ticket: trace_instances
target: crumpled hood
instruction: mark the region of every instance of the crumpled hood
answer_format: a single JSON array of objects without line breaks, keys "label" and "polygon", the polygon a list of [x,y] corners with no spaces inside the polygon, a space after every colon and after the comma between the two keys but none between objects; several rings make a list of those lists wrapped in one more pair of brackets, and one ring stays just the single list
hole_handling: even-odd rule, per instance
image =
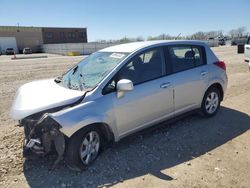
[{"label": "crumpled hood", "polygon": [[45,110],[64,105],[70,104],[75,102],[83,96],[85,92],[83,91],[79,91],[65,88],[54,82],[54,79],[45,80],[35,81],[22,85],[18,90],[15,96],[14,101],[11,108],[11,117],[16,120],[20,120],[28,116]]}]

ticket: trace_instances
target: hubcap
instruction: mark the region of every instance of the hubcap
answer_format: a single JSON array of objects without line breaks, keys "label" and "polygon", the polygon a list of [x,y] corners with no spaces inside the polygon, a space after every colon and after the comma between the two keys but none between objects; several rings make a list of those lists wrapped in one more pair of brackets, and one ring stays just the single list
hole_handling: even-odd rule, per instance
[{"label": "hubcap", "polygon": [[219,98],[217,93],[215,92],[211,92],[207,97],[205,105],[205,110],[206,108],[207,113],[211,114],[215,112],[218,107],[219,102]]},{"label": "hubcap", "polygon": [[100,139],[99,135],[96,131],[92,131],[88,133],[87,133],[83,139],[80,149],[80,157],[82,161],[85,165],[87,165],[91,162],[96,158],[99,151],[100,143]]}]

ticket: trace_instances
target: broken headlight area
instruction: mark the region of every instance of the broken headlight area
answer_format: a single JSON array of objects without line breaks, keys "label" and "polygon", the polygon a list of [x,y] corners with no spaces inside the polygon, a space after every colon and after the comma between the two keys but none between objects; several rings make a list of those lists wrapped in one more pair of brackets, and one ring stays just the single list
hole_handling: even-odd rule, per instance
[{"label": "broken headlight area", "polygon": [[37,115],[35,115],[31,116],[24,119],[20,122],[21,126],[25,127],[24,128],[25,137],[24,148],[23,153],[26,158],[31,152],[40,155],[45,155],[47,154],[54,149],[55,149],[58,155],[58,158],[54,165],[54,166],[62,159],[65,149],[65,140],[64,136],[60,131],[61,126],[52,118],[50,117],[48,113],[45,114],[41,116]]}]

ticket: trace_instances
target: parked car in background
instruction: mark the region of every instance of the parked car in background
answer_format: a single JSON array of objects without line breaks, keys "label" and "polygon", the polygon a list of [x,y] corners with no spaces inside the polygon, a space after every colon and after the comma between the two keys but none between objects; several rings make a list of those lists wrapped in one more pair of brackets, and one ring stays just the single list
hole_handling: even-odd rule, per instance
[{"label": "parked car in background", "polygon": [[227,44],[226,43],[224,38],[220,38],[219,41],[219,45],[223,46],[223,45]]},{"label": "parked car in background", "polygon": [[247,40],[247,37],[237,37],[239,38],[234,38],[231,40],[231,44],[232,46],[237,45],[242,45],[246,44]]},{"label": "parked car in background", "polygon": [[245,45],[245,51],[244,49],[245,57],[245,63],[246,61],[249,65],[249,71],[250,69],[250,37],[248,37],[247,43]]},{"label": "parked car in background", "polygon": [[36,81],[25,84],[18,89],[11,110],[11,117],[19,122],[24,128],[26,141],[25,142],[24,151],[31,151],[38,154],[46,154],[50,152],[51,148],[55,148],[58,154],[58,161],[64,156],[66,161],[70,168],[80,170],[95,160],[101,149],[109,142],[118,141],[122,138],[135,132],[169,119],[176,118],[189,112],[199,112],[205,117],[211,117],[215,115],[220,107],[227,85],[226,64],[219,60],[207,44],[199,41],[176,41],[148,41],[123,44],[106,48],[92,54],[80,62],[58,78]]},{"label": "parked car in background", "polygon": [[14,55],[15,52],[13,48],[7,48],[5,52],[6,55]]},{"label": "parked car in background", "polygon": [[29,48],[24,48],[23,50],[23,54],[32,54],[32,50]]}]

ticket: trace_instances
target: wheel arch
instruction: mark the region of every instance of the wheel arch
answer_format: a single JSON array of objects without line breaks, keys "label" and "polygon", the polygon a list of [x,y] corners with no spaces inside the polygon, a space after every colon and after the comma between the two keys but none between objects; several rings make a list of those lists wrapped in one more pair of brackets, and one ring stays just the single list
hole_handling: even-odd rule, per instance
[{"label": "wheel arch", "polygon": [[91,130],[91,128],[95,128],[99,129],[101,133],[102,133],[104,137],[106,142],[111,143],[109,142],[113,142],[115,141],[114,134],[110,126],[107,124],[103,122],[93,122],[95,123],[91,123],[80,128],[72,134],[69,138],[73,137],[74,135],[79,133],[80,131],[88,129]]},{"label": "wheel arch", "polygon": [[217,82],[213,83],[206,89],[206,93],[211,87],[214,87],[218,89],[220,93],[220,100],[223,101],[224,97],[224,91],[222,86],[221,83]]}]

